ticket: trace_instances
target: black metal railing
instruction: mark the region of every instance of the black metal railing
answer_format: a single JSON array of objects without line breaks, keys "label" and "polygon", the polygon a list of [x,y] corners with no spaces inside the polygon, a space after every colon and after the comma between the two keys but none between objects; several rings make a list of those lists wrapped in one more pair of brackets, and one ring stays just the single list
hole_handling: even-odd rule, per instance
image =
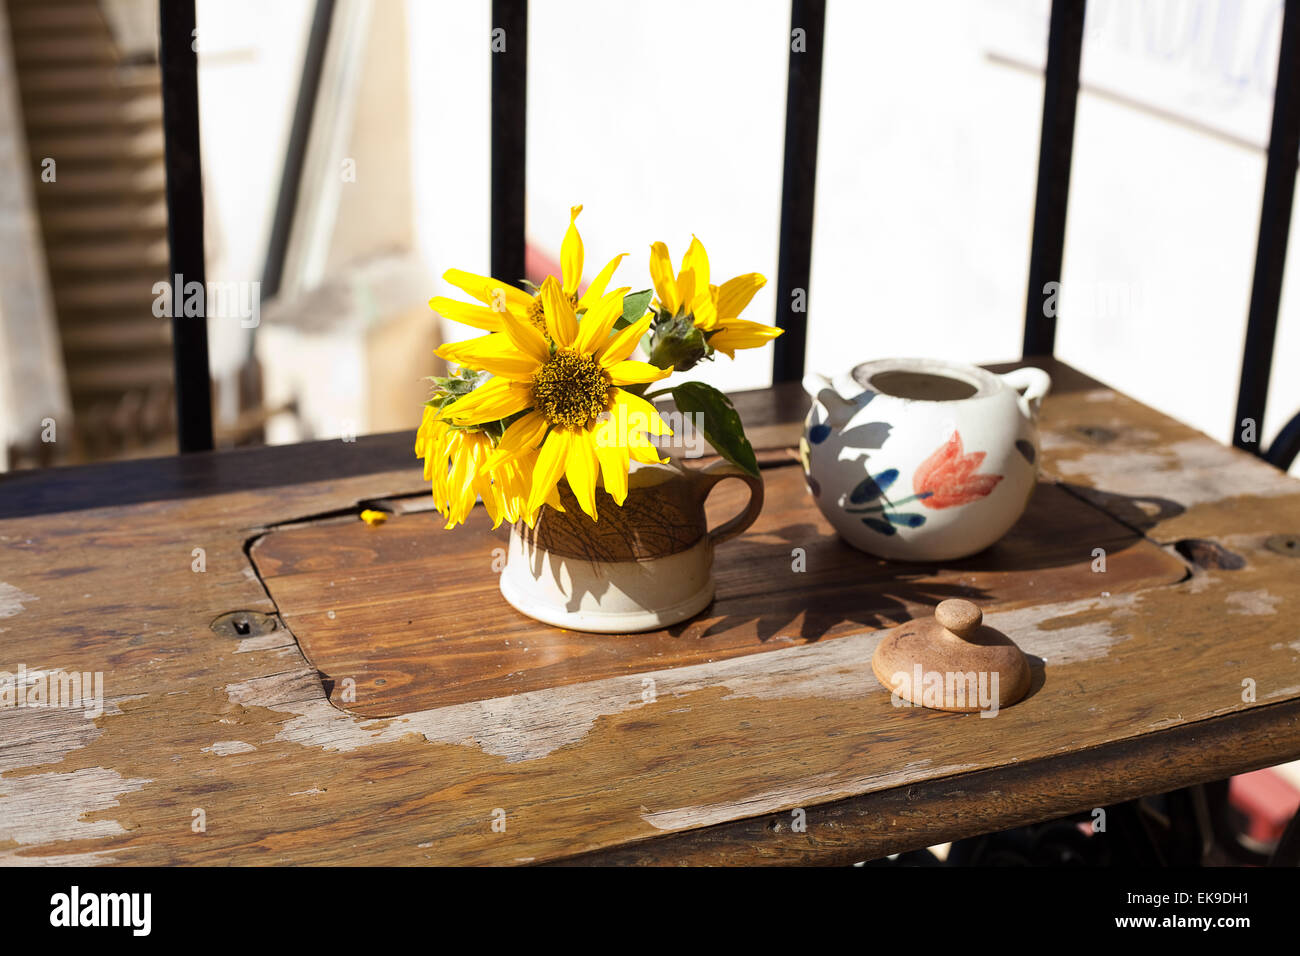
[{"label": "black metal railing", "polygon": [[193,0],[177,3],[161,0],[159,55],[163,112],[168,244],[171,282],[181,275],[181,288],[171,289],[174,380],[179,449],[182,453],[213,449],[211,389],[206,316],[185,317],[183,309],[176,308],[189,282],[205,284],[204,215],[201,174],[196,49],[196,14]]},{"label": "black metal railing", "polygon": [[807,309],[810,278],[820,111],[820,98],[826,10],[825,0],[794,0],[792,7],[777,283],[776,324],[786,332],[774,341],[773,381],[797,381],[803,376],[807,338]]},{"label": "black metal railing", "polygon": [[279,190],[275,198],[275,205],[260,289],[261,297],[272,299],[280,290],[292,229],[298,206],[299,193],[324,66],[325,55],[335,10],[335,0],[318,0],[307,40],[295,108],[291,123]]},{"label": "black metal railing", "polygon": [[[1284,12],[1257,249],[1234,428],[1234,445],[1260,454],[1259,430],[1262,426],[1270,378],[1300,147],[1300,3],[1286,2]],[[1300,426],[1299,413],[1282,433],[1292,435],[1290,458],[1273,462],[1287,468],[1295,456],[1295,429]],[[1288,443],[1275,443],[1266,456],[1273,460],[1277,451],[1285,453]]]},{"label": "black metal railing", "polygon": [[490,267],[492,276],[517,283],[525,277],[525,200],[528,0],[492,0],[491,151]]},{"label": "black metal railing", "polygon": [[1062,270],[1075,121],[1085,17],[1085,0],[1054,0],[1051,9],[1047,57],[1045,66],[1043,110],[1022,356],[1049,356],[1054,353],[1056,330],[1056,309],[1047,305],[1053,297],[1053,283],[1059,283]]},{"label": "black metal railing", "polygon": [[[1300,414],[1289,420],[1265,454],[1258,440],[1268,392],[1300,144],[1300,2],[1285,4],[1259,236],[1241,371],[1234,444],[1287,469],[1300,451]],[[776,340],[773,356],[773,381],[792,381],[802,377],[805,358],[826,0],[793,0],[786,114],[776,318],[786,334]],[[1084,0],[1052,0],[1047,50],[1042,125],[1024,333],[1024,357],[1053,355],[1057,315],[1047,305],[1053,284],[1060,284],[1086,4]],[[491,123],[491,271],[503,280],[524,277],[527,22],[528,0],[493,0]],[[159,0],[172,273],[203,280],[202,209],[198,160],[197,87],[193,46],[194,0]],[[213,447],[206,328],[201,318],[173,319],[178,419],[182,452]],[[303,77],[312,101],[327,38],[332,0],[319,0]],[[288,210],[268,256],[268,274],[282,252],[297,196],[281,196],[278,207]],[[298,186],[289,166],[302,163],[291,138],[283,191]],[[300,96],[297,120],[310,121],[310,108]],[[305,131],[296,149],[305,148]]]}]

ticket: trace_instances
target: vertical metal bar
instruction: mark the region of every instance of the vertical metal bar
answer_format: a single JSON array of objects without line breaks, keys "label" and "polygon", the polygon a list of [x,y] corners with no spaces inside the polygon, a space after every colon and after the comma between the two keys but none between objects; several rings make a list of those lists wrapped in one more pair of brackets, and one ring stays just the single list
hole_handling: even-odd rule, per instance
[{"label": "vertical metal bar", "polygon": [[790,51],[789,59],[777,289],[776,324],[786,332],[774,341],[772,382],[799,380],[803,376],[807,338],[807,311],[810,274],[826,7],[825,0],[792,0]]},{"label": "vertical metal bar", "polygon": [[[1261,210],[1259,235],[1243,356],[1233,442],[1234,446],[1262,455],[1260,432],[1266,407],[1297,172],[1297,155],[1300,150],[1300,4],[1287,0],[1284,11],[1274,105]],[[1254,422],[1247,442],[1246,419]]]},{"label": "vertical metal bar", "polygon": [[334,0],[317,0],[305,50],[299,87],[287,145],[279,192],[277,196],[260,291],[263,298],[271,298],[277,294],[281,285],[289,241],[298,203],[298,196],[318,95],[335,5]]},{"label": "vertical metal bar", "polygon": [[185,288],[197,283],[205,289],[204,216],[200,159],[195,0],[159,0],[161,86],[162,90],[168,238],[171,270],[173,315],[172,320],[174,369],[179,448],[182,453],[213,449],[211,392],[206,315],[186,317],[177,306],[185,300]]},{"label": "vertical metal bar", "polygon": [[1044,88],[1043,112],[1023,345],[1024,356],[1051,356],[1054,350],[1056,330],[1055,308],[1049,309],[1048,300],[1054,297],[1053,283],[1060,289],[1069,187],[1085,13],[1085,0],[1052,0]]},{"label": "vertical metal bar", "polygon": [[490,258],[491,276],[517,285],[525,276],[525,187],[528,0],[493,0],[491,47],[491,217]]},{"label": "vertical metal bar", "polygon": [[1265,459],[1278,468],[1287,472],[1300,454],[1300,414],[1296,414],[1288,421],[1274,438],[1268,450],[1264,455]]}]

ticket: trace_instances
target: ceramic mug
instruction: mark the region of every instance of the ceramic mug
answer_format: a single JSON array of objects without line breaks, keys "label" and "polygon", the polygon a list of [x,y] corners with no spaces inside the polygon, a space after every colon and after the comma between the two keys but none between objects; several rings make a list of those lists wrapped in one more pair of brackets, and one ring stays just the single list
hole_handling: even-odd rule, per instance
[{"label": "ceramic mug", "polygon": [[977,553],[1001,538],[1021,516],[1036,486],[1039,461],[1037,422],[1039,404],[1050,388],[1050,377],[1043,370],[1027,366],[1001,376],[972,365],[924,359],[890,359],[861,364],[832,380],[812,373],[803,379],[804,388],[814,399],[799,447],[807,485],[822,513],[848,543],[880,557],[916,561],[951,560]]},{"label": "ceramic mug", "polygon": [[[630,465],[628,497],[620,508],[599,486],[596,492],[597,522],[582,512],[565,481],[559,485],[563,513],[543,505],[533,529],[519,521],[512,527],[506,565],[500,577],[500,591],[510,604],[528,616],[559,627],[602,633],[625,633],[657,629],[685,620],[703,610],[714,597],[713,548],[747,529],[762,511],[764,482],[722,459],[702,469],[689,468],[679,463]],[[728,477],[746,481],[751,493],[744,511],[712,530],[708,529],[703,504],[715,485]]]}]

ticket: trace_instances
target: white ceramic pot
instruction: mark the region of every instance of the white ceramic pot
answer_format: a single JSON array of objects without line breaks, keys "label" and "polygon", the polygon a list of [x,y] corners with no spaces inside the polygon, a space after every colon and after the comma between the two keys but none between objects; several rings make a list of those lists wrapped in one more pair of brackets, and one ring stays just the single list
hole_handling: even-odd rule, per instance
[{"label": "white ceramic pot", "polygon": [[[500,590],[507,601],[524,614],[559,627],[602,633],[625,633],[657,629],[683,621],[704,609],[714,599],[713,554],[716,545],[743,532],[757,517],[763,504],[763,482],[722,460],[700,470],[678,464],[631,464],[628,498],[619,508],[600,487],[596,490],[597,522],[583,514],[566,483],[559,485],[564,512],[543,507],[532,529],[520,522],[512,528],[506,565],[500,577]],[[749,503],[740,514],[712,530],[707,527],[703,503],[714,486],[728,476],[744,480],[751,489]]]},{"label": "white ceramic pot", "polygon": [[952,560],[979,552],[1001,538],[1019,519],[1037,483],[1039,450],[1036,422],[1040,402],[1051,386],[1048,374],[1028,366],[1000,376],[971,365],[924,359],[888,359],[861,364],[832,380],[810,373],[802,384],[814,400],[799,447],[809,489],[822,513],[846,541],[865,551],[885,558],[914,561]]}]

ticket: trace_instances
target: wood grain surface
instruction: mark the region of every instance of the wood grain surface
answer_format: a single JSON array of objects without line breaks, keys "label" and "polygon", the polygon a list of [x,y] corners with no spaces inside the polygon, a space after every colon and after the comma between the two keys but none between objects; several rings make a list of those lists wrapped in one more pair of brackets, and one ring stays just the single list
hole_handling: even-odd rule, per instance
[{"label": "wood grain surface", "polygon": [[[1051,817],[1300,757],[1300,561],[1285,543],[1300,534],[1300,484],[1055,362],[1043,362],[1057,382],[1043,409],[1043,465],[1061,493],[1093,504],[1185,566],[1185,577],[1128,590],[1099,581],[1090,593],[1059,599],[1051,584],[989,612],[988,623],[1013,637],[1036,663],[1030,695],[994,718],[894,707],[869,670],[880,627],[944,596],[924,584],[846,634],[723,659],[650,668],[375,718],[336,708],[250,563],[246,543],[333,512],[352,530],[361,505],[410,495],[420,484],[409,434],[4,476],[0,492],[0,671],[102,673],[105,710],[89,717],[82,707],[0,707],[0,863],[665,863],[846,862]],[[792,445],[805,404],[789,387],[748,398],[751,432],[770,451]],[[456,581],[422,581],[432,603],[446,594],[472,619],[488,612],[455,596]],[[749,588],[751,618],[788,625],[761,603],[776,586]],[[285,563],[273,589],[313,569]],[[793,810],[806,811],[807,832],[790,830]],[[372,531],[401,533],[413,513]],[[805,529],[810,558],[820,543],[814,529]],[[429,539],[410,524],[412,547]]]},{"label": "wood grain surface", "polygon": [[[1051,483],[1041,484],[1021,522],[1001,542],[976,557],[939,566],[905,564],[873,558],[842,542],[814,504],[796,462],[763,468],[768,502],[758,521],[739,539],[719,547],[714,559],[719,596],[700,616],[679,626],[646,634],[602,635],[563,630],[534,621],[507,605],[496,587],[508,531],[504,526],[493,532],[481,512],[467,527],[446,533],[436,513],[400,514],[373,528],[350,515],[275,530],[257,540],[249,552],[280,613],[311,664],[321,672],[333,703],[354,713],[377,718],[570,684],[725,659],[837,638],[926,615],[944,597],[968,597],[987,610],[1095,597],[1104,589],[1115,595],[1178,582],[1188,575],[1186,565],[1098,509]],[[739,482],[723,482],[707,502],[712,526],[741,509],[748,492]],[[1093,572],[1095,547],[1107,551],[1107,574]]]}]

